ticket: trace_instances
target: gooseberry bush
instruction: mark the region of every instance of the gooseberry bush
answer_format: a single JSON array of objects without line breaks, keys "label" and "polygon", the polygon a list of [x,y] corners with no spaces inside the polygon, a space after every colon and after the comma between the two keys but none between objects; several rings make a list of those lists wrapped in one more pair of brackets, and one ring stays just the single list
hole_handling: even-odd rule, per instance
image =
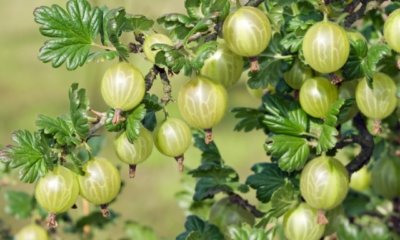
[{"label": "gooseberry bush", "polygon": [[[38,115],[36,131],[16,130],[12,137],[12,142],[1,150],[2,172],[18,171],[20,182],[35,184],[34,196],[20,191],[8,191],[6,195],[8,213],[19,218],[29,218],[33,212],[40,212],[36,223],[25,227],[15,235],[15,239],[49,239],[62,230],[73,232],[80,238],[94,238],[90,228],[101,228],[119,216],[109,208],[121,191],[130,191],[122,188],[121,175],[127,173],[132,179],[154,149],[176,161],[179,170],[196,182],[186,209],[187,217],[181,233],[176,233],[176,240],[269,239],[311,240],[326,239],[369,239],[373,240],[400,239],[400,110],[399,106],[400,60],[400,1],[278,0],[229,1],[225,0],[184,0],[186,13],[168,13],[154,20],[142,15],[128,14],[123,7],[111,9],[106,6],[95,6],[86,0],[68,0],[65,5],[40,6],[34,12],[34,20],[45,40],[38,54],[41,62],[77,71],[88,63],[114,62],[99,80],[99,92],[110,109],[100,111],[92,108],[85,90],[74,82],[69,89],[69,108],[64,115],[56,117]],[[235,131],[261,131],[265,136],[265,142],[250,142],[264,147],[267,156],[251,168],[252,174],[240,179],[237,171],[228,165],[213,138],[213,127],[219,124],[225,114],[233,114],[237,122]],[[245,79],[247,87],[260,98],[259,106],[228,109],[228,96],[241,77]],[[121,171],[109,160],[99,156],[99,139],[106,134],[115,134],[114,150],[123,165]],[[133,222],[127,222],[127,239],[159,239],[151,229]],[[75,205],[79,195],[85,203],[99,206],[98,211],[88,212],[75,223],[67,214]],[[198,167],[191,169],[184,166],[186,150],[193,145],[202,151]],[[132,55],[142,56],[154,65],[143,74],[131,59]],[[171,116],[165,107],[176,103],[183,118]],[[174,78],[179,74],[186,76],[187,82],[179,88],[174,85]],[[150,92],[157,80],[162,85],[162,94],[158,95]],[[255,191],[256,199],[245,199],[244,193]],[[11,237],[3,226],[2,239]],[[178,92],[177,99],[172,99],[171,91]]]}]

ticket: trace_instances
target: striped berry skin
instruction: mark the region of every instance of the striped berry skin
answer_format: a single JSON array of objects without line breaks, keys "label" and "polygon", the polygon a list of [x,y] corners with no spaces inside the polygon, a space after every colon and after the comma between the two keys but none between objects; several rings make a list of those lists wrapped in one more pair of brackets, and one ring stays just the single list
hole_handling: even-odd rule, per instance
[{"label": "striped berry skin", "polygon": [[388,45],[395,51],[399,53],[400,53],[400,39],[399,41],[400,35],[400,9],[396,9],[398,10],[393,11],[386,20],[385,24],[384,25],[384,37]]},{"label": "striped berry skin", "polygon": [[350,50],[350,46],[348,37],[346,31],[341,27],[335,23],[326,21],[322,21],[313,25],[313,26],[308,29],[304,37],[302,47],[303,52],[306,63],[310,65],[313,69],[321,73],[329,73],[334,72],[341,68],[344,65],[348,58]]},{"label": "striped berry skin", "polygon": [[141,126],[139,137],[132,143],[130,143],[127,137],[125,132],[118,136],[114,142],[115,151],[119,159],[123,162],[130,164],[138,164],[144,162],[151,154],[153,147],[153,139],[152,135],[149,130]]},{"label": "striped berry skin", "polygon": [[79,186],[77,180],[77,176],[71,171],[66,168],[61,166],[57,166],[38,181],[35,190],[35,197],[40,206],[50,213],[56,214],[68,211],[75,203],[77,199],[79,192]]},{"label": "striped berry skin", "polygon": [[131,110],[140,103],[144,96],[145,92],[145,82],[143,76],[139,70],[132,65],[125,62],[121,62],[110,67],[105,73],[102,80],[101,85],[101,93],[104,100],[110,107],[124,111]]},{"label": "striped berry skin", "polygon": [[317,118],[325,118],[327,115],[331,107],[335,102],[338,98],[338,91],[336,87],[327,79],[322,77],[315,77],[306,80],[300,89],[299,97],[301,106],[304,111],[310,115]]},{"label": "striped berry skin", "polygon": [[209,129],[219,123],[223,117],[227,108],[227,93],[225,89],[222,85],[214,83],[208,78],[201,76],[197,76],[186,83],[180,90],[178,96],[178,106],[181,114],[185,121],[191,126],[195,128],[205,129]]},{"label": "striped berry skin", "polygon": [[179,119],[170,117],[162,123],[155,131],[154,140],[156,146],[159,151],[163,154],[170,157],[175,157],[183,155],[186,150],[190,147],[192,143],[192,139],[191,130],[187,124],[183,121]]},{"label": "striped berry skin", "polygon": [[366,165],[359,170],[353,173],[352,173],[350,181],[350,188],[354,190],[359,191],[361,192],[366,190],[369,189],[371,182],[371,174],[368,169]]},{"label": "striped berry skin", "polygon": [[230,14],[225,20],[223,26],[223,36],[229,48],[235,53],[241,56],[250,57],[257,56],[266,49],[270,41],[272,32],[269,20],[265,13],[259,9],[254,7],[245,6],[240,8],[235,12]]},{"label": "striped berry skin", "polygon": [[96,158],[87,162],[83,167],[85,174],[84,176],[78,176],[78,180],[80,189],[80,195],[90,202],[97,205],[107,204],[113,200],[118,194],[120,189],[121,184],[121,180],[119,172],[113,164],[107,160],[103,158]]},{"label": "striped berry skin", "polygon": [[48,240],[49,238],[46,230],[44,229],[40,226],[36,224],[31,224],[29,225],[24,227],[16,234],[14,239],[17,240]]},{"label": "striped berry skin", "polygon": [[356,102],[359,109],[364,115],[371,119],[377,120],[381,120],[389,116],[395,109],[397,105],[397,99],[396,95],[397,87],[394,81],[390,77],[385,74],[381,73],[374,73],[372,81],[373,89],[369,88],[366,78],[362,79],[358,84],[356,90]]},{"label": "striped berry skin", "polygon": [[173,43],[172,40],[167,36],[163,34],[155,33],[157,34],[152,34],[146,37],[143,46],[143,50],[145,55],[148,60],[154,64],[155,62],[155,57],[158,52],[157,50],[152,50],[152,45],[157,44],[164,44],[171,45],[172,47]]},{"label": "striped berry skin", "polygon": [[400,197],[400,165],[397,159],[383,158],[384,159],[377,160],[374,165],[371,173],[372,177],[372,188],[375,193],[384,197],[387,199],[391,200],[396,197]]},{"label": "striped berry skin", "polygon": [[243,69],[244,62],[242,57],[237,55],[230,50],[224,42],[220,42],[216,51],[212,56],[205,61],[200,73],[204,76],[209,78],[217,83],[221,84],[227,88],[237,83],[241,76]]},{"label": "striped berry skin", "polygon": [[318,210],[311,207],[307,203],[302,203],[294,209],[290,210],[284,214],[283,222],[284,232],[287,239],[292,240],[319,240],[323,236],[325,229],[325,225],[321,224],[318,224]]},{"label": "striped berry skin", "polygon": [[297,90],[300,89],[304,81],[310,78],[312,78],[312,70],[309,68],[305,66],[298,60],[296,60],[294,64],[290,70],[286,72],[285,72],[283,76],[286,83],[292,88]]},{"label": "striped berry skin", "polygon": [[332,157],[320,156],[310,161],[303,169],[300,178],[300,191],[307,204],[316,209],[329,210],[334,208],[342,203],[347,194],[349,187],[349,175],[345,167],[336,159]]}]

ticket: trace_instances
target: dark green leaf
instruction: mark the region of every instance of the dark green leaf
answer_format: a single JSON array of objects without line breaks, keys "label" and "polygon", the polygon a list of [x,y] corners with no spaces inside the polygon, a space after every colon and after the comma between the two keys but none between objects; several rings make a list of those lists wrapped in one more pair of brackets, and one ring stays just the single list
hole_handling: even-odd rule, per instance
[{"label": "dark green leaf", "polygon": [[214,197],[214,195],[220,192],[233,192],[233,189],[229,186],[225,180],[226,179],[207,178],[203,177],[205,178],[200,178],[200,180],[196,183],[195,192],[193,199],[195,201],[201,201],[210,198]]},{"label": "dark green leaf", "polygon": [[181,233],[180,235],[176,237],[176,240],[212,240],[224,240],[224,236],[222,234],[216,226],[204,221],[198,217],[193,215],[187,217],[185,224],[185,232]]},{"label": "dark green leaf", "polygon": [[163,109],[163,107],[159,100],[158,96],[154,94],[152,94],[146,93],[146,94],[142,102],[147,110],[148,111],[152,111],[156,112]]},{"label": "dark green leaf", "polygon": [[238,175],[236,171],[232,168],[228,166],[222,166],[219,164],[215,162],[206,162],[202,164],[198,167],[199,168],[189,171],[188,174],[189,174],[196,178],[207,177],[226,179],[234,180],[238,181]]},{"label": "dark green leaf", "polygon": [[[366,58],[363,60],[362,64],[362,68],[365,74],[368,78],[368,79],[372,79],[373,74],[376,72],[379,66],[378,63],[385,57],[391,55],[391,50],[388,45],[384,44],[379,44],[371,46],[371,47],[368,51]],[[372,83],[371,85],[372,80],[368,82],[371,87]]]},{"label": "dark green leaf", "polygon": [[347,220],[349,219],[341,218],[341,223],[338,228],[336,232],[337,236],[339,239],[354,240],[358,240],[360,235],[358,228],[354,225],[350,224],[351,223]]},{"label": "dark green leaf", "polygon": [[272,95],[267,95],[264,99],[264,106],[266,110],[267,114],[265,115],[263,123],[269,128],[269,130],[276,134],[283,134],[295,136],[300,136],[305,133],[308,127],[308,118],[306,113],[302,109],[297,102],[292,99],[284,99],[283,97]]},{"label": "dark green leaf", "polygon": [[140,133],[140,129],[142,125],[141,122],[145,116],[146,112],[145,105],[141,104],[135,108],[129,115],[127,119],[126,131],[126,135],[129,141],[132,143],[136,140]]},{"label": "dark green leaf", "polygon": [[272,142],[268,144],[269,149],[273,158],[279,159],[278,162],[279,166],[282,170],[290,172],[302,169],[306,162],[310,153],[310,149],[307,140],[303,138],[284,135],[276,135],[271,138]]},{"label": "dark green leaf", "polygon": [[158,238],[153,229],[147,226],[144,226],[136,222],[132,221],[127,221],[124,226],[124,230],[126,235],[129,239],[134,239],[153,240],[158,240]]},{"label": "dark green leaf", "polygon": [[231,110],[234,114],[234,118],[240,119],[238,123],[236,125],[234,129],[236,131],[242,131],[248,132],[254,129],[259,129],[263,128],[262,122],[265,114],[262,110],[244,107],[238,107]]},{"label": "dark green leaf", "polygon": [[86,95],[86,90],[82,88],[80,90],[77,82],[71,85],[69,92],[70,108],[70,113],[72,124],[77,134],[82,140],[86,139],[89,133],[89,124],[87,116],[87,112],[89,109],[89,101]]},{"label": "dark green leaf", "polygon": [[91,47],[99,32],[102,21],[102,13],[100,9],[96,8],[92,9],[87,0],[68,0],[65,10],[58,5],[54,5],[50,7],[44,6],[35,9],[34,13],[35,21],[41,25],[40,30],[41,34],[49,38],[40,50],[39,57],[43,62],[52,62],[53,67],[58,67],[65,63],[68,70],[72,70],[84,64],[89,56]]},{"label": "dark green leaf", "polygon": [[75,131],[73,127],[72,123],[70,119],[60,118],[62,117],[53,118],[43,115],[39,115],[38,119],[36,122],[36,124],[40,130],[43,130],[45,134],[49,134],[50,135],[56,140],[59,145],[74,145],[79,144],[79,140],[75,135]]},{"label": "dark green leaf", "polygon": [[10,190],[5,192],[4,196],[5,202],[6,200],[5,208],[5,212],[10,215],[17,218],[22,219],[27,218],[31,216],[31,213],[34,207],[35,199],[30,195],[24,192],[16,191],[12,191]]},{"label": "dark green leaf", "polygon": [[96,212],[92,212],[88,215],[80,218],[76,221],[73,231],[74,232],[83,232],[83,228],[87,225],[94,227],[103,228],[108,224],[113,223],[118,216],[119,218],[119,214],[116,213],[111,211],[110,217],[105,218],[100,211],[94,211]]},{"label": "dark green leaf", "polygon": [[33,134],[26,130],[19,130],[13,134],[13,138],[14,144],[11,148],[7,149],[7,155],[11,158],[10,167],[13,168],[19,168],[19,177],[21,181],[31,183],[37,181],[40,177],[45,175],[48,170],[53,168],[54,162],[56,162],[57,158],[48,145],[48,144],[44,139],[39,133],[33,133]]},{"label": "dark green leaf", "polygon": [[193,136],[195,141],[194,146],[198,148],[202,153],[202,163],[209,162],[216,162],[220,164],[222,164],[222,159],[218,149],[214,141],[208,144],[205,143],[205,135],[203,131],[197,131],[193,133]]},{"label": "dark green leaf", "polygon": [[[119,123],[115,124],[113,123],[113,119],[115,114],[115,110],[113,109],[109,109],[106,114],[107,114],[106,122],[105,127],[109,132],[119,132],[125,129],[126,125],[126,121],[120,121]],[[124,111],[121,115],[122,115],[124,118],[126,114]]]},{"label": "dark green leaf", "polygon": [[254,174],[249,176],[247,179],[246,184],[252,188],[256,190],[256,195],[258,200],[262,202],[269,202],[273,193],[279,188],[285,184],[285,180],[288,176],[286,172],[284,172],[280,169],[276,163],[259,163],[252,167]]},{"label": "dark green leaf", "polygon": [[284,185],[274,192],[271,198],[271,209],[270,211],[273,216],[277,218],[281,216],[289,210],[297,206],[297,205],[300,201],[300,193],[291,182],[287,181]]},{"label": "dark green leaf", "polygon": [[358,216],[368,210],[367,207],[370,201],[370,198],[366,195],[365,194],[353,191],[350,191],[343,203],[343,206],[345,210],[346,214],[346,216]]}]

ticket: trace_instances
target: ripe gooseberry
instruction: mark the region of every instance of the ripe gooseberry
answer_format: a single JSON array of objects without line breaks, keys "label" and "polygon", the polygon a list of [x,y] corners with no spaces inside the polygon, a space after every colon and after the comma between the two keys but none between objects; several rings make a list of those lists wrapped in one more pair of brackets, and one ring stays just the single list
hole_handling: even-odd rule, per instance
[{"label": "ripe gooseberry", "polygon": [[391,200],[396,197],[400,196],[400,164],[397,159],[387,158],[383,158],[377,161],[376,161],[372,169],[372,188],[375,193],[384,197],[387,199]]},{"label": "ripe gooseberry", "polygon": [[188,81],[180,90],[178,96],[178,106],[181,114],[185,121],[191,126],[195,128],[205,129],[207,134],[206,139],[206,143],[212,142],[211,128],[221,121],[225,113],[227,106],[227,93],[225,89],[222,85],[213,82],[208,78],[201,76],[197,76]]},{"label": "ripe gooseberry", "polygon": [[349,40],[345,30],[337,24],[326,20],[324,20],[315,24],[307,30],[303,40],[302,47],[303,52],[306,63],[310,65],[315,70],[321,73],[330,73],[336,71],[342,67],[348,59],[350,48]]},{"label": "ripe gooseberry", "polygon": [[210,210],[209,218],[209,222],[219,227],[225,236],[229,236],[229,227],[234,226],[241,226],[241,224],[246,223],[252,226],[255,222],[255,218],[253,214],[249,211],[243,207],[233,202],[228,198],[223,198],[213,204]]},{"label": "ripe gooseberry", "polygon": [[218,47],[215,53],[205,61],[203,66],[201,69],[200,74],[226,87],[230,87],[239,81],[243,70],[243,66],[244,62],[242,57],[237,55],[230,50],[227,46],[225,42],[221,41],[218,43]]},{"label": "ripe gooseberry", "polygon": [[241,56],[249,57],[253,57],[258,55],[266,49],[270,41],[272,32],[269,20],[265,13],[261,10],[257,8],[248,6],[244,6],[239,8],[236,12],[231,13],[225,20],[223,26],[223,36],[229,48],[235,53]]},{"label": "ripe gooseberry", "polygon": [[286,83],[292,88],[297,90],[300,89],[304,81],[312,77],[312,70],[309,68],[305,66],[298,60],[297,59],[291,68],[291,69],[283,74],[283,77]]},{"label": "ripe gooseberry", "polygon": [[325,228],[325,224],[319,224],[317,220],[318,220],[318,210],[311,207],[305,203],[301,203],[295,208],[285,213],[283,221],[283,226],[285,235],[287,239],[294,240],[319,240],[323,235]]},{"label": "ripe gooseberry", "polygon": [[306,80],[303,84],[300,90],[299,96],[300,104],[303,110],[310,115],[317,118],[325,118],[330,110],[332,106],[338,98],[338,91],[336,87],[327,79],[322,77],[315,77]]},{"label": "ripe gooseberry", "polygon": [[96,205],[100,205],[104,216],[108,216],[107,204],[113,200],[118,194],[121,186],[121,180],[120,175],[118,171],[114,165],[106,159],[98,157],[88,161],[83,167],[83,170],[86,174],[82,176],[78,176],[78,180],[80,189],[80,195],[90,202]]},{"label": "ripe gooseberry", "polygon": [[352,174],[350,180],[350,188],[351,188],[357,191],[364,191],[368,189],[371,183],[371,174],[368,169],[366,165],[359,170],[353,173]]},{"label": "ripe gooseberry", "polygon": [[108,68],[103,77],[101,84],[101,93],[104,100],[109,106],[115,109],[115,117],[113,120],[114,124],[118,122],[121,111],[127,111],[132,109],[139,104],[142,100],[144,96],[145,92],[145,82],[142,73],[136,68],[132,65],[123,61]]},{"label": "ripe gooseberry", "polygon": [[17,240],[46,240],[50,239],[48,237],[47,231],[40,226],[36,224],[31,224],[29,225],[24,227],[16,234],[14,239]]},{"label": "ripe gooseberry", "polygon": [[334,208],[342,202],[346,196],[349,188],[349,175],[345,167],[336,158],[325,156],[320,156],[307,163],[301,173],[300,180],[300,190],[303,197],[310,206],[317,209],[325,210],[329,210]]},{"label": "ripe gooseberry", "polygon": [[390,14],[386,20],[385,24],[384,25],[384,37],[388,45],[395,51],[399,53],[400,53],[400,40],[399,42],[400,34],[400,9],[397,9]]},{"label": "ripe gooseberry", "polygon": [[371,119],[378,121],[383,119],[389,116],[395,109],[397,105],[397,99],[396,95],[397,87],[393,80],[388,76],[386,74],[377,72],[378,73],[374,73],[372,80],[372,90],[369,86],[366,78],[362,79],[358,84],[356,90],[356,102],[359,109],[364,115]]},{"label": "ripe gooseberry", "polygon": [[129,175],[132,179],[135,175],[135,173],[137,164],[144,162],[150,155],[152,151],[153,147],[153,139],[152,135],[149,130],[142,126],[140,129],[139,135],[136,140],[132,143],[129,141],[125,132],[118,136],[114,142],[115,151],[119,159],[123,162],[129,164]]},{"label": "ripe gooseberry", "polygon": [[152,45],[157,44],[164,44],[171,45],[172,47],[173,43],[172,40],[167,36],[163,34],[157,33],[155,34],[147,35],[143,44],[143,50],[145,55],[148,60],[154,64],[155,64],[155,57],[159,50],[152,50]]},{"label": "ripe gooseberry", "polygon": [[44,177],[40,178],[36,186],[35,191],[35,197],[40,206],[49,212],[49,216],[48,223],[49,227],[56,227],[57,225],[55,217],[55,214],[62,213],[68,211],[75,203],[77,199],[79,192],[79,187],[75,173],[62,166],[57,166],[51,171],[47,173]]},{"label": "ripe gooseberry", "polygon": [[183,163],[184,157],[183,155],[190,146],[192,142],[191,130],[184,121],[180,120],[180,119],[168,117],[155,131],[154,140],[156,146],[159,151],[163,154],[170,157],[174,157],[178,163],[179,169],[181,171],[183,171]]}]

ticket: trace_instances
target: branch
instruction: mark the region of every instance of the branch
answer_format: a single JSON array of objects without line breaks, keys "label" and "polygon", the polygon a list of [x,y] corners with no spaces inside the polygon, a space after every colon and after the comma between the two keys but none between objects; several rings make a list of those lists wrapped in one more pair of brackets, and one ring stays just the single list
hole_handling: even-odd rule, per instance
[{"label": "branch", "polygon": [[[345,11],[349,13],[344,22],[345,27],[350,28],[353,23],[364,16],[367,5],[369,0],[355,0],[350,3],[350,4],[346,6]],[[357,11],[355,11],[358,7],[360,5],[361,3],[361,5]]]},{"label": "branch", "polygon": [[152,87],[154,81],[159,73],[159,66],[158,68],[155,64],[150,70],[148,74],[145,76],[145,80],[146,92],[150,90]]},{"label": "branch", "polygon": [[229,193],[228,193],[230,201],[235,204],[237,204],[248,210],[257,218],[263,217],[265,214],[257,209],[256,207],[248,202],[248,200],[244,199],[239,195],[235,193],[231,192]]},{"label": "branch", "polygon": [[106,124],[107,116],[107,114],[102,112],[98,112],[92,109],[89,110],[98,118],[98,121],[90,128],[89,133],[89,138],[95,134],[95,132],[96,132]]},{"label": "branch", "polygon": [[351,144],[356,143],[361,146],[361,151],[346,167],[350,175],[355,172],[362,168],[362,167],[368,163],[373,153],[374,148],[374,144],[373,137],[366,127],[365,121],[359,113],[353,120],[353,124],[358,131],[359,131],[359,135],[353,135],[342,139],[337,143],[332,151],[335,151]]},{"label": "branch", "polygon": [[157,66],[156,67],[159,73],[163,86],[163,92],[164,94],[162,98],[161,97],[161,101],[165,107],[168,103],[172,101],[172,90],[168,76],[167,72],[164,69]]},{"label": "branch", "polygon": [[250,0],[244,5],[247,6],[251,6],[256,7],[265,1],[263,0]]}]

